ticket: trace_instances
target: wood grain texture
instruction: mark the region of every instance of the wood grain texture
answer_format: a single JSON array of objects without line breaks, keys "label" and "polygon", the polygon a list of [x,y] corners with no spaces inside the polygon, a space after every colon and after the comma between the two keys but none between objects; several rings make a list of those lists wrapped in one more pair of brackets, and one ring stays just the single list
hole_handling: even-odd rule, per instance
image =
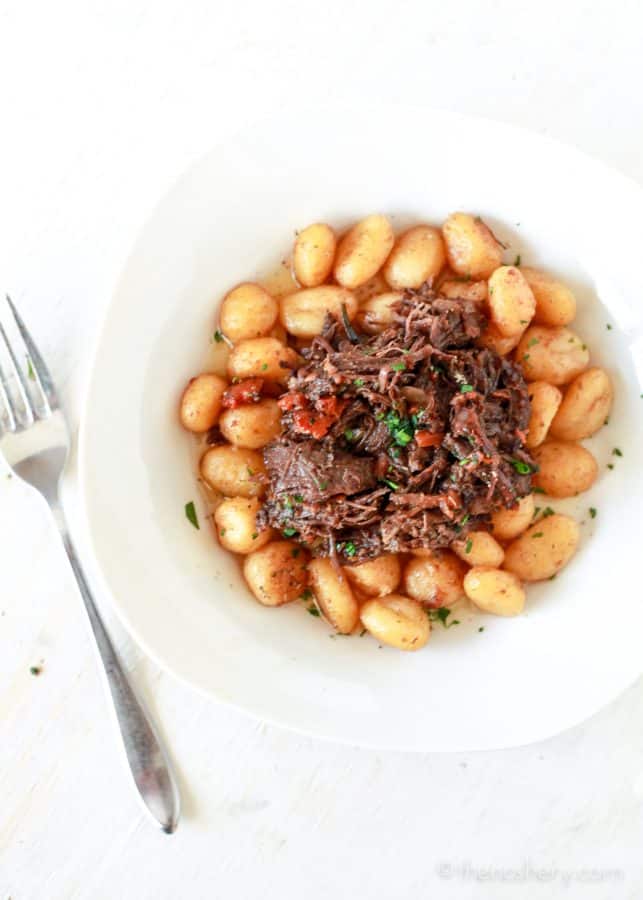
[{"label": "wood grain texture", "polygon": [[[42,504],[14,481],[0,477],[0,900],[195,900],[217,898],[358,898],[364,900],[559,895],[585,898],[639,897],[643,872],[643,687],[640,683],[592,720],[546,743],[512,751],[467,756],[382,754],[314,741],[257,722],[195,694],[141,655],[108,612],[117,644],[167,737],[181,777],[185,811],[178,833],[170,838],[153,829],[139,807],[116,747],[76,591]],[[404,0],[395,11],[381,0],[372,0],[367,17],[356,2],[311,6],[287,0],[214,5],[204,2],[30,2],[0,3],[0,272],[49,360],[74,423],[78,421],[90,352],[116,276],[143,219],[180,170],[245,121],[278,107],[355,98],[429,103],[499,117],[570,140],[643,181],[643,99],[633,86],[642,82],[640,5],[624,1],[618,13],[603,4],[543,2],[534,10],[503,0],[492,9],[468,0],[456,5]],[[74,508],[73,469],[67,501]],[[533,872],[550,869],[555,873],[539,880]],[[43,665],[40,677],[30,675],[31,665]]]}]

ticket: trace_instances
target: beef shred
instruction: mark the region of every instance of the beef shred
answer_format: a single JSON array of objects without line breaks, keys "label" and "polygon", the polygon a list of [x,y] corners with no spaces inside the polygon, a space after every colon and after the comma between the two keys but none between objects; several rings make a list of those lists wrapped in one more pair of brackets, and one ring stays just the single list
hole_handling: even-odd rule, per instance
[{"label": "beef shred", "polygon": [[263,450],[269,480],[266,500],[257,524],[269,525],[307,546],[314,556],[329,556],[343,564],[365,560],[385,553],[445,547],[489,521],[492,511],[513,506],[531,490],[531,473],[536,469],[524,443],[530,412],[527,385],[518,365],[474,344],[487,324],[482,310],[475,301],[444,298],[425,285],[417,291],[407,291],[394,309],[393,324],[375,337],[358,334],[349,323],[327,317],[323,332],[303,353],[305,362],[288,381],[288,392],[279,399],[284,433]]}]

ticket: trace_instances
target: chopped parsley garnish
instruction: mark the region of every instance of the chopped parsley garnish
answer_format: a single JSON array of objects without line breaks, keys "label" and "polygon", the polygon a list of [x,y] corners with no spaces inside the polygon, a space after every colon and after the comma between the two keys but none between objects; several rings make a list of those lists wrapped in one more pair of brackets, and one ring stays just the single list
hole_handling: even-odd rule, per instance
[{"label": "chopped parsley garnish", "polygon": [[537,532],[533,534],[530,536],[533,538],[540,538],[542,537],[544,533],[542,532]]},{"label": "chopped parsley garnish", "polygon": [[393,371],[402,371],[406,370],[406,364],[403,362],[396,362],[398,363],[394,363],[391,367]]},{"label": "chopped parsley garnish", "polygon": [[513,459],[510,461],[516,472],[523,475],[532,474],[532,468],[526,463],[520,460]]},{"label": "chopped parsley garnish", "polygon": [[36,381],[36,376],[33,367],[31,359],[28,355],[26,358],[27,362],[27,372],[29,380]]},{"label": "chopped parsley garnish", "polygon": [[246,469],[248,476],[252,477],[254,476],[254,472],[250,467],[246,467]]},{"label": "chopped parsley garnish", "polygon": [[460,524],[463,526],[468,522],[470,518],[470,514],[465,514],[465,515],[461,520]]},{"label": "chopped parsley garnish", "polygon": [[194,502],[190,500],[185,506],[185,515],[189,522],[198,530],[200,529],[196,510]]},{"label": "chopped parsley garnish", "polygon": [[385,416],[386,423],[392,435],[394,443],[400,446],[405,447],[413,438],[415,429],[413,419],[401,419],[398,413],[391,411]]},{"label": "chopped parsley garnish", "polygon": [[460,385],[460,393],[468,393],[473,391],[474,387],[470,384],[465,383]]},{"label": "chopped parsley garnish", "polygon": [[363,628],[360,633],[359,636],[359,637],[363,637],[367,632],[367,629]]},{"label": "chopped parsley garnish", "polygon": [[[251,538],[252,540],[256,540],[258,536],[258,534],[259,533],[256,532],[252,533]],[[294,551],[293,552],[294,554]]]},{"label": "chopped parsley garnish", "polygon": [[555,510],[548,506],[543,510],[543,514],[542,518],[546,518],[555,514]]},{"label": "chopped parsley garnish", "polygon": [[398,490],[400,487],[400,485],[393,481],[388,479],[381,479],[381,481],[394,491]]},{"label": "chopped parsley garnish", "polygon": [[304,500],[303,496],[299,494],[295,494],[294,496],[294,500],[299,503],[303,503],[305,501]]},{"label": "chopped parsley garnish", "polygon": [[459,460],[458,463],[459,466],[463,466],[471,462],[472,458],[473,457],[467,457]]},{"label": "chopped parsley garnish", "polygon": [[319,481],[317,482],[317,486],[320,491],[323,491],[327,489],[328,485],[328,481],[322,480],[324,481]]},{"label": "chopped parsley garnish", "polygon": [[312,606],[311,607],[307,607],[307,612],[313,616],[318,617],[320,617],[320,613],[316,606]]},{"label": "chopped parsley garnish", "polygon": [[385,418],[385,414],[380,411],[375,414],[375,418],[377,421],[381,421]]},{"label": "chopped parsley garnish", "polygon": [[356,438],[355,433],[354,431],[350,429],[346,429],[344,432],[344,436],[348,442],[353,442]]},{"label": "chopped parsley garnish", "polygon": [[536,506],[533,513],[532,518],[536,518],[539,513],[542,507]]},{"label": "chopped parsley garnish", "polygon": [[29,670],[31,675],[36,677],[40,675],[42,671],[42,667],[40,666],[31,666]]},{"label": "chopped parsley garnish", "polygon": [[608,469],[613,470],[614,468],[614,464],[610,463],[608,463],[607,466]]},{"label": "chopped parsley garnish", "polygon": [[539,343],[539,339],[537,338],[531,338],[528,342],[527,347],[531,347]]},{"label": "chopped parsley garnish", "polygon": [[597,509],[592,507],[590,509],[589,507],[589,512],[590,516],[592,519],[596,518],[597,514]]},{"label": "chopped parsley garnish", "polygon": [[350,541],[347,541],[344,546],[343,551],[346,556],[352,557],[357,553],[357,549],[354,543]]},{"label": "chopped parsley garnish", "polygon": [[284,537],[290,537],[294,536],[298,533],[296,528],[288,527],[284,529],[283,529],[282,533]]},{"label": "chopped parsley garnish", "polygon": [[292,509],[293,507],[293,502],[291,498],[287,496],[282,499],[282,505],[288,509]]},{"label": "chopped parsley garnish", "polygon": [[535,493],[540,494],[544,494],[546,493],[544,489],[538,486],[536,486],[532,488],[534,494]]},{"label": "chopped parsley garnish", "polygon": [[365,382],[364,383],[364,379],[360,378],[353,380],[353,384],[357,387],[363,387]]},{"label": "chopped parsley garnish", "polygon": [[519,254],[515,257],[514,266],[519,267],[521,264],[521,255]]},{"label": "chopped parsley garnish", "polygon": [[299,598],[302,602],[307,602],[313,599],[313,594],[310,588],[305,588]]},{"label": "chopped parsley garnish", "polygon": [[446,607],[439,607],[436,609],[428,609],[427,611],[429,619],[432,622],[440,621],[445,628],[460,624],[459,620],[455,619],[447,623],[447,621],[452,611]]},{"label": "chopped parsley garnish", "polygon": [[400,450],[398,446],[392,445],[389,449],[388,451],[390,456],[394,459],[400,458],[399,457],[400,453]]},{"label": "chopped parsley garnish", "polygon": [[612,325],[608,323],[606,326],[607,330],[612,330]]},{"label": "chopped parsley garnish", "polygon": [[473,543],[472,539],[469,538],[466,543],[465,549],[465,553],[469,555],[473,547]]},{"label": "chopped parsley garnish", "polygon": [[265,371],[268,369],[268,365],[267,363],[263,363],[261,367],[262,372],[263,371]]},{"label": "chopped parsley garnish", "polygon": [[480,626],[478,629],[478,632],[483,632],[484,630],[484,626]]},{"label": "chopped parsley garnish", "polygon": [[524,360],[522,361],[526,361],[530,358],[530,354],[524,354],[522,358]]},{"label": "chopped parsley garnish", "polygon": [[222,343],[224,339],[222,333],[218,330],[216,330],[213,335],[215,343]]},{"label": "chopped parsley garnish", "polygon": [[623,455],[622,451],[618,448],[613,448],[612,453],[614,455],[618,457],[622,457]]}]

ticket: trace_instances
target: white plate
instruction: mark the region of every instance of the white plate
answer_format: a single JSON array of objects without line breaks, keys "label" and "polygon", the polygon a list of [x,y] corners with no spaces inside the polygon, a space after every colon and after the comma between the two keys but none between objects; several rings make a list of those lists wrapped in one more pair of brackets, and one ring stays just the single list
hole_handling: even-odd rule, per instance
[{"label": "white plate", "polygon": [[[637,589],[637,563],[643,553],[637,516],[643,507],[642,446],[643,270],[640,261],[642,191],[627,179],[572,149],[501,124],[435,111],[398,108],[386,111],[337,110],[263,122],[207,155],[185,174],[157,208],[130,255],[103,327],[88,394],[80,452],[82,490],[93,549],[119,614],[145,650],[170,671],[207,693],[263,718],[315,735],[375,747],[443,751],[506,747],[544,738],[589,716],[630,684],[642,671],[643,604]],[[320,219],[341,226],[371,211],[387,212],[399,226],[417,220],[437,223],[458,208],[480,213],[510,246],[506,259],[547,266],[572,285],[580,301],[576,327],[591,348],[593,361],[609,368],[616,384],[616,401],[610,423],[591,444],[602,471],[596,486],[576,503],[584,537],[578,555],[556,581],[529,588],[527,613],[513,620],[481,616],[447,630],[437,625],[428,648],[413,655],[380,648],[371,638],[330,638],[327,628],[297,605],[276,610],[262,608],[249,596],[234,560],[218,548],[208,527],[197,532],[184,517],[184,503],[194,498],[205,524],[191,466],[189,439],[177,426],[176,406],[184,383],[199,370],[213,330],[219,297],[234,283],[267,272],[290,247],[295,229]],[[623,458],[611,457],[614,445],[623,448]],[[586,514],[589,506],[599,509],[595,521]],[[395,133],[383,123],[400,122]]]}]

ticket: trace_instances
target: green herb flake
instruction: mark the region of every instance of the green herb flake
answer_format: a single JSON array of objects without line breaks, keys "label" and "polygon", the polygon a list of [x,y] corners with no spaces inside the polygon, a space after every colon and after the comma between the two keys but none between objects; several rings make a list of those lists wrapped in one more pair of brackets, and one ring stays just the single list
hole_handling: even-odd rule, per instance
[{"label": "green herb flake", "polygon": [[268,365],[267,363],[263,363],[261,367],[262,372],[263,371],[265,371],[268,369]]},{"label": "green herb flake", "polygon": [[555,514],[555,510],[553,509],[549,506],[547,506],[543,511],[543,518],[546,518]]},{"label": "green herb flake", "polygon": [[556,579],[557,573],[556,573],[551,576],[550,576],[548,580],[552,581]]},{"label": "green herb flake", "polygon": [[295,495],[294,496],[294,500],[299,503],[303,503],[304,501],[303,495],[297,494]]},{"label": "green herb flake", "polygon": [[326,490],[328,486],[328,482],[324,480],[323,481],[319,481],[317,482],[317,486],[320,491],[322,491]]},{"label": "green herb flake", "polygon": [[595,519],[597,515],[597,509],[592,507],[589,510],[590,518]]},{"label": "green herb flake", "polygon": [[[255,532],[253,534],[252,532],[251,538],[253,541],[257,539],[259,533]],[[294,554],[294,551],[293,552]]]},{"label": "green herb flake", "polygon": [[357,387],[363,387],[365,382],[364,383],[364,379],[360,378],[353,380],[353,384]]},{"label": "green herb flake", "polygon": [[538,486],[536,486],[532,488],[533,493],[540,494],[544,494],[546,493],[544,489]]},{"label": "green herb flake", "polygon": [[385,418],[385,414],[384,413],[380,411],[375,414],[375,418],[377,421],[381,421]]},{"label": "green herb flake", "polygon": [[459,460],[458,463],[459,466],[463,466],[467,464],[471,461],[471,457],[467,457]]},{"label": "green herb flake", "polygon": [[478,629],[478,632],[483,632],[484,630],[484,626],[480,626]]},{"label": "green herb flake", "polygon": [[614,455],[618,457],[622,457],[623,455],[622,451],[618,448],[613,448],[612,453]]},{"label": "green herb flake", "polygon": [[395,491],[399,489],[400,485],[393,481],[388,479],[381,479],[383,483],[387,485],[390,488]]},{"label": "green herb flake", "polygon": [[299,599],[304,602],[308,602],[313,599],[313,594],[310,588],[305,588],[301,595],[300,595]]},{"label": "green herb flake", "polygon": [[521,264],[521,256],[522,255],[518,254],[517,255],[514,262],[514,266],[519,267]]},{"label": "green herb flake", "polygon": [[246,470],[249,477],[253,477],[254,476],[254,472],[250,467],[246,467]]},{"label": "green herb flake", "polygon": [[367,632],[367,629],[363,628],[365,629],[362,629],[359,635],[359,637],[363,637]]},{"label": "green herb flake", "polygon": [[536,506],[533,513],[532,518],[536,518],[539,513],[542,507]]},{"label": "green herb flake", "polygon": [[609,417],[606,417],[604,421],[604,425],[608,425],[609,423]]},{"label": "green herb flake", "polygon": [[403,362],[396,362],[398,363],[394,363],[391,367],[393,371],[397,371],[397,372],[406,370],[406,364]]},{"label": "green herb flake", "polygon": [[516,472],[523,475],[531,474],[532,470],[530,466],[526,463],[520,460],[513,459],[510,461]]},{"label": "green herb flake", "polygon": [[307,612],[311,615],[315,617],[320,617],[320,613],[316,606],[312,606],[311,607],[307,607]]},{"label": "green herb flake", "polygon": [[607,324],[606,326],[607,330],[612,330],[612,325],[608,323]]},{"label": "green herb flake", "polygon": [[296,528],[288,527],[284,528],[282,532],[283,536],[287,538],[295,536],[298,533]]},{"label": "green herb flake", "polygon": [[344,551],[343,551],[346,556],[351,557],[355,556],[357,552],[357,549],[354,543],[348,540],[344,546]]},{"label": "green herb flake", "polygon": [[465,553],[469,555],[473,547],[473,543],[472,539],[469,538],[466,543],[465,549]]},{"label": "green herb flake", "polygon": [[459,620],[454,619],[450,622],[447,621],[452,612],[450,608],[444,607],[439,607],[436,609],[428,609],[427,611],[429,619],[432,622],[440,621],[444,628],[448,628],[460,624]]},{"label": "green herb flake", "polygon": [[223,342],[224,339],[222,333],[218,330],[217,329],[214,333],[213,337],[215,342],[219,343]]},{"label": "green herb flake", "polygon": [[542,532],[537,532],[533,534],[530,536],[533,538],[540,538],[545,534]]},{"label": "green herb flake", "polygon": [[40,666],[31,666],[29,669],[30,674],[35,677],[39,676],[42,672],[42,667]]},{"label": "green herb flake", "polygon": [[530,358],[530,354],[524,354],[522,358],[524,360],[522,361],[526,361]]},{"label": "green herb flake", "polygon": [[220,536],[223,537],[224,537],[226,533],[226,529],[224,528],[223,527],[220,531]]},{"label": "green herb flake", "polygon": [[198,530],[200,529],[196,510],[195,505],[193,501],[189,501],[185,506],[185,515],[189,522]]},{"label": "green herb flake", "polygon": [[531,338],[528,342],[527,346],[530,347],[537,345],[540,341],[538,338]]},{"label": "green herb flake", "polygon": [[613,470],[614,468],[614,464],[610,463],[608,463],[607,466],[608,469]]},{"label": "green herb flake", "polygon": [[347,429],[344,431],[344,435],[345,439],[349,442],[353,442],[355,439],[355,433],[352,429]]},{"label": "green herb flake", "polygon": [[460,523],[463,527],[468,522],[470,518],[470,514],[465,514],[465,516],[461,519]]},{"label": "green herb flake", "polygon": [[460,385],[460,393],[468,393],[473,391],[474,387],[470,384],[465,383]]},{"label": "green herb flake", "polygon": [[27,372],[29,380],[35,381],[36,379],[35,371],[34,371],[31,359],[28,355],[26,358],[27,362]]}]

